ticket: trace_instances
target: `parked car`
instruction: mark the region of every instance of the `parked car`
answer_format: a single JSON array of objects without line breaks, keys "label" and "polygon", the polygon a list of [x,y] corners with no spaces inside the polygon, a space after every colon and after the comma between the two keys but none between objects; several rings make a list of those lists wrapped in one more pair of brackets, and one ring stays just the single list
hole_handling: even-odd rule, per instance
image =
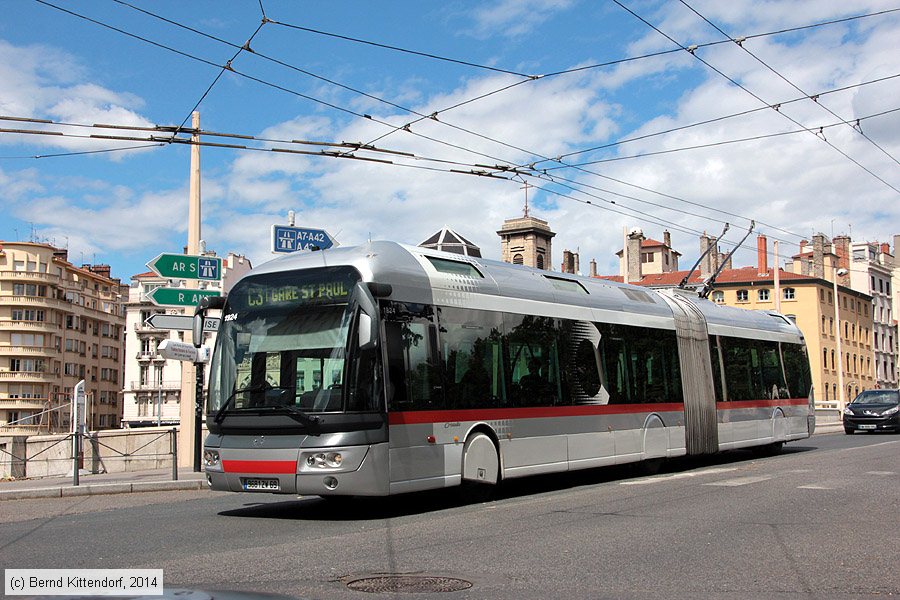
[{"label": "parked car", "polygon": [[852,434],[857,431],[875,431],[890,430],[900,433],[900,390],[892,389],[864,390],[850,403],[846,406],[843,412],[843,425],[846,434]]}]

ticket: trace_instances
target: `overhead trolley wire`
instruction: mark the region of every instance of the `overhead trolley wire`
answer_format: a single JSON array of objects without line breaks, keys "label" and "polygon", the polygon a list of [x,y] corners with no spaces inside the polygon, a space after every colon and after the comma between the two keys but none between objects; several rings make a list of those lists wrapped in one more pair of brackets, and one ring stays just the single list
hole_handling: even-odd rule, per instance
[{"label": "overhead trolley wire", "polygon": [[[616,141],[560,155],[558,158],[565,158],[598,150],[606,149],[636,141],[643,140],[700,126],[714,123],[759,112],[766,111],[776,106],[782,106],[807,100],[811,97],[804,94],[804,96],[779,102],[772,105],[763,106],[691,123],[684,125],[628,138],[624,138]],[[816,93],[815,97],[819,97],[882,82],[900,77],[899,73]]]},{"label": "overhead trolley wire", "polygon": [[[765,106],[773,106],[751,90],[705,60],[694,51],[686,47],[638,14],[619,0],[611,0],[616,4],[655,31],[683,50],[688,52],[707,67],[750,95]],[[900,195],[900,189],[891,184],[829,141],[822,136],[810,132],[850,161],[868,173],[873,177]],[[776,112],[800,127],[805,127],[802,123],[782,112],[776,110]]]},{"label": "overhead trolley wire", "polygon": [[276,20],[268,19],[269,22],[288,28],[307,32],[315,34],[344,40],[413,55],[429,58],[436,60],[458,64],[471,67],[533,79],[537,78],[538,76],[490,66],[425,52],[418,51],[353,37],[301,26],[283,22]]},{"label": "overhead trolley wire", "polygon": [[[513,165],[513,161],[502,159],[455,144],[427,136],[411,130],[408,125],[397,126],[369,115],[365,114],[331,103],[239,71],[232,66],[229,71],[237,75],[264,85],[311,101],[359,118],[363,118],[387,127],[393,131],[404,130],[418,137],[440,144],[477,155]],[[34,0],[42,4],[138,40],[175,53],[185,57],[219,69],[224,66],[179,50],[88,17],[60,7],[45,0]]]},{"label": "overhead trolley wire", "polygon": [[[200,105],[223,75],[227,71],[233,71],[232,64],[243,51],[248,51],[253,52],[250,45],[253,40],[260,31],[267,21],[264,18],[259,25],[244,45],[239,48],[232,57],[221,68],[219,72],[181,123],[180,127],[184,127],[187,121],[191,119],[193,112],[197,110]],[[261,0],[260,7],[262,8]]]},{"label": "overhead trolley wire", "polygon": [[[810,95],[781,73],[764,61],[743,44],[746,38],[733,38],[720,27],[695,9],[684,0],[679,0],[682,4],[690,10],[696,15],[723,35],[730,38],[734,43],[755,60],[793,88],[835,117],[844,120],[842,117],[823,104],[818,101],[819,97],[814,95]],[[854,131],[860,135],[894,162],[900,165],[900,161],[864,133],[858,125],[858,120],[855,127],[854,121],[843,121]]]},{"label": "overhead trolley wire", "polygon": [[[610,66],[636,60],[667,54],[679,52],[680,48],[647,54],[642,56],[633,57],[535,76],[527,76],[528,79],[505,86],[499,89],[459,103],[428,115],[419,112],[323,77],[276,59],[260,53],[255,53],[260,57],[342,88],[389,105],[409,113],[421,117],[400,127],[395,127],[390,131],[368,142],[371,145],[399,130],[408,130],[413,125],[426,119],[431,119],[442,123],[447,126],[498,144],[535,156],[539,154],[523,148],[509,144],[438,119],[439,114],[517,86],[537,78],[565,74],[588,69]],[[745,36],[745,39],[756,38],[818,27],[881,15],[897,11],[900,9],[890,9],[879,12],[853,16],[844,18],[770,32]],[[243,47],[154,13],[133,5],[123,0],[113,0],[118,3],[155,18],[205,37],[236,48],[240,51]],[[764,110],[771,107],[767,106],[695,124],[673,129],[673,131],[711,122]],[[649,135],[622,141],[589,149],[561,155],[557,159],[630,141],[646,138],[656,134]],[[731,37],[720,31],[727,39],[697,45],[698,48],[732,42]],[[798,100],[784,101],[778,105],[787,104]],[[838,90],[833,90],[828,92],[820,92],[818,96],[833,92]],[[263,24],[268,20],[263,10]],[[457,149],[468,150],[457,145]],[[856,86],[849,86],[841,89],[848,89]],[[806,95],[801,99],[807,99]]]},{"label": "overhead trolley wire", "polygon": [[[388,123],[375,119],[369,115],[364,115],[336,105],[329,103],[320,100],[281,86],[267,82],[244,73],[241,73],[232,69],[236,74],[275,88],[327,106],[336,110],[348,113],[354,116],[369,119],[391,128],[391,130],[388,134],[401,130],[403,130],[428,140],[453,147],[460,150],[473,153],[503,162],[511,162],[500,159],[457,145],[448,143],[441,140],[422,135],[412,131],[408,124],[398,127]],[[512,74],[528,78],[522,81],[511,84],[499,89],[459,103],[430,115],[424,115],[401,106],[354,89],[350,87],[321,77],[270,57],[263,57],[303,73],[323,80],[331,84],[339,86],[354,92],[362,94],[379,101],[384,102],[402,110],[406,110],[412,114],[419,114],[420,118],[419,121],[429,118],[436,120],[438,114],[478,100],[486,97],[534,80],[543,76],[533,76],[520,73],[510,72]],[[221,65],[206,60],[144,38],[119,29],[59,7],[43,0],[37,0],[41,3],[102,26],[146,42],[161,48],[174,52],[178,54],[204,63],[221,69]],[[608,179],[622,185],[626,185],[644,191],[702,207],[711,210],[718,210],[698,203],[693,203],[689,201],[654,190],[633,184],[584,169],[580,169],[584,172]],[[131,5],[121,0],[113,0],[120,4],[125,5],[154,17],[168,22],[179,27],[185,28],[198,34],[221,42],[237,48],[241,48],[235,44],[173,21]],[[584,70],[586,68],[598,68],[604,66],[609,66],[620,63],[658,55],[662,53],[655,53],[642,57],[632,57],[586,67],[579,67],[574,69],[547,74],[546,76],[557,75]],[[439,121],[446,125],[500,144],[537,156],[539,155],[518,147],[508,144],[453,125],[444,121]],[[488,168],[497,170],[499,172],[517,172],[516,167],[495,165]],[[875,13],[868,15],[860,15],[855,17],[851,17],[842,20],[850,20],[858,18],[862,18],[893,11],[881,11],[881,13]],[[832,22],[818,23],[794,29],[816,27],[840,21],[833,21]],[[782,30],[779,32],[774,32],[767,34],[758,34],[751,37],[759,37],[779,33],[783,33],[792,30]],[[473,172],[472,173],[484,176],[495,175],[485,171]],[[703,45],[714,45],[724,43],[732,40],[721,40]],[[678,52],[679,50],[663,51],[664,54]],[[261,5],[263,12],[263,21],[268,20]],[[423,56],[428,56],[427,53],[419,53]],[[544,157],[541,157],[547,160],[555,160]],[[473,66],[479,66],[472,63],[470,64]],[[254,54],[261,55],[254,52]]]},{"label": "overhead trolley wire", "polygon": [[819,133],[826,129],[857,123],[873,118],[900,111],[900,108],[894,108],[874,114],[854,119],[850,121],[843,120],[821,126],[805,127],[798,129],[720,141],[643,153],[629,156],[619,156],[580,163],[572,164],[556,167],[547,167],[547,171],[564,168],[584,166],[655,156],[672,153],[727,145],[808,132]]}]

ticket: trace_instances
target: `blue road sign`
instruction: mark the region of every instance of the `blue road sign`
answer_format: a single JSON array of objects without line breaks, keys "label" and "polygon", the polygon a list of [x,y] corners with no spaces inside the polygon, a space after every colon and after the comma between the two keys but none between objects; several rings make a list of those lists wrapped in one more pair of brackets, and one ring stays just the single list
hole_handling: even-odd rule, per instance
[{"label": "blue road sign", "polygon": [[318,229],[273,225],[272,232],[272,251],[276,253],[290,253],[298,251],[309,250],[313,246],[323,250],[332,247],[335,243],[326,231]]}]

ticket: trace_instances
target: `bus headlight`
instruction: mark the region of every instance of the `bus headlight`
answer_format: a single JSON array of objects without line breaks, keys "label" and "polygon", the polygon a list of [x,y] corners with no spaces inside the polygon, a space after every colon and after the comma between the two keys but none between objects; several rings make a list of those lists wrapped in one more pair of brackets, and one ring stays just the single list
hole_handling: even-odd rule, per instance
[{"label": "bus headlight", "polygon": [[203,456],[204,463],[206,470],[220,471],[222,467],[221,466],[219,453],[217,450],[205,449]]},{"label": "bus headlight", "polygon": [[318,452],[307,455],[305,461],[307,466],[315,468],[339,468],[343,462],[343,458],[341,452]]},{"label": "bus headlight", "polygon": [[368,452],[368,446],[361,446],[357,447],[347,447],[324,449],[310,449],[300,452],[298,463],[298,473],[305,473],[338,472],[342,473],[356,471],[363,462]]}]

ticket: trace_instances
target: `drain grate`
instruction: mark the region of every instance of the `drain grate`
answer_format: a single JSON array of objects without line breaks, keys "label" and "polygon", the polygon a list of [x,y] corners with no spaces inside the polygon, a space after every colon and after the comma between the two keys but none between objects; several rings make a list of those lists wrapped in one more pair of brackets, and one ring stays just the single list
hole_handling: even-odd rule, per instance
[{"label": "drain grate", "polygon": [[472,587],[473,583],[460,579],[434,576],[398,575],[379,576],[367,577],[354,580],[347,583],[348,588],[352,590],[374,593],[382,593],[386,592],[395,593],[451,592],[465,590]]}]

